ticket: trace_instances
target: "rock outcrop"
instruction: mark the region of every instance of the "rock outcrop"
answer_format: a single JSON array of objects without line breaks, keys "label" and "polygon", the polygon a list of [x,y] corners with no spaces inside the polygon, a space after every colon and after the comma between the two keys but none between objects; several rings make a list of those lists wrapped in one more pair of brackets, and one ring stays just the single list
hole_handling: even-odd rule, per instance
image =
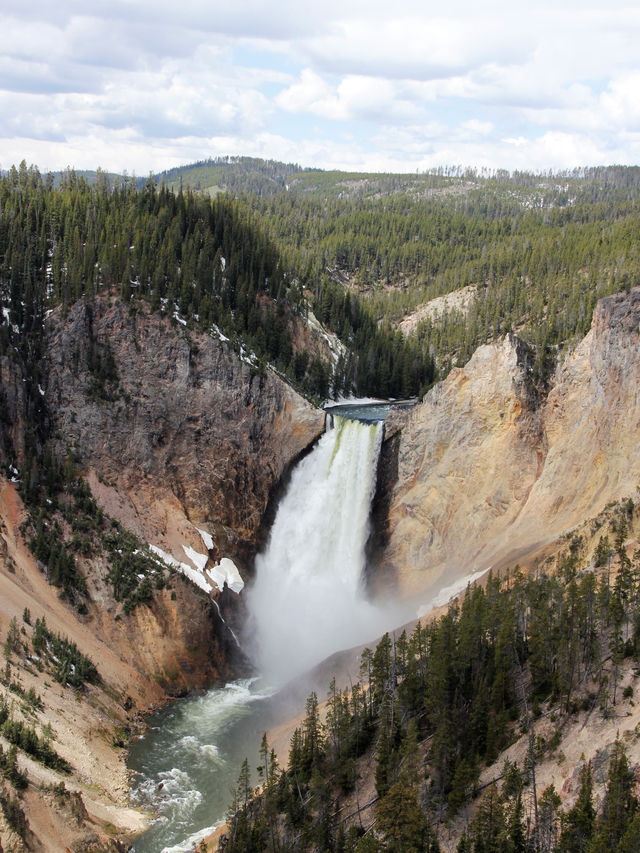
[{"label": "rock outcrop", "polygon": [[599,301],[589,334],[558,366],[547,397],[539,404],[532,395],[528,362],[516,337],[479,348],[465,368],[455,369],[413,411],[394,415],[388,426],[401,429],[397,460],[398,474],[389,507],[389,537],[376,574],[376,584],[395,582],[400,594],[408,596],[451,584],[455,580],[494,565],[513,562],[602,509],[608,502],[633,494],[640,480],[640,457],[637,452],[640,429],[640,288]]},{"label": "rock outcrop", "polygon": [[[260,375],[225,342],[188,330],[176,321],[105,298],[75,304],[66,317],[54,312],[48,322],[46,398],[61,456],[70,452],[105,511],[143,540],[191,567],[192,557],[214,563],[225,557],[235,560],[245,578],[264,531],[262,523],[270,499],[287,467],[324,429],[324,416],[270,370]],[[216,606],[204,593],[177,577],[170,591],[157,592],[152,603],[122,614],[103,579],[108,566],[88,566],[84,569],[92,603],[89,612],[98,635],[106,639],[122,659],[175,695],[231,676],[235,639],[219,618],[220,608],[228,621],[239,617],[236,594],[224,590]]]},{"label": "rock outcrop", "polygon": [[[214,535],[213,559],[228,555],[246,566],[255,548],[257,534],[271,494],[289,464],[324,430],[324,416],[269,370],[260,376],[224,342],[187,330],[177,322],[141,311],[130,312],[121,302],[104,300],[76,304],[65,319],[56,314],[50,319],[49,365],[46,397],[52,407],[60,440],[76,452],[85,468],[95,472],[91,487],[113,516],[147,541],[158,543],[182,560],[181,543],[202,549],[202,542],[193,524]],[[105,379],[107,361],[114,379]]]}]

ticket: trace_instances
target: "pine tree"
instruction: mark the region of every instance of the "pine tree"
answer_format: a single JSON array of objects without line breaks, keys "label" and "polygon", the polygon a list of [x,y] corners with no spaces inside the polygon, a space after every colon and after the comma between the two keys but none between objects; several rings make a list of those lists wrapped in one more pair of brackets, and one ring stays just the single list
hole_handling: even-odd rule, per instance
[{"label": "pine tree", "polygon": [[633,775],[630,769],[624,746],[620,740],[616,739],[611,755],[608,776],[606,792],[601,816],[598,821],[596,834],[592,849],[594,853],[600,853],[600,850],[615,850],[625,833],[635,814],[637,803],[632,793]]},{"label": "pine tree", "polygon": [[591,764],[587,763],[583,767],[580,774],[580,788],[576,803],[562,819],[562,829],[558,846],[558,853],[586,853],[589,849],[593,835],[595,822],[595,810],[593,805]]},{"label": "pine tree", "polygon": [[383,838],[382,850],[392,853],[425,853],[429,849],[432,833],[428,822],[420,806],[415,788],[400,780],[391,786],[376,808],[376,828]]},{"label": "pine tree", "polygon": [[635,816],[628,826],[617,847],[616,853],[638,853],[640,850],[640,813],[636,812]]}]

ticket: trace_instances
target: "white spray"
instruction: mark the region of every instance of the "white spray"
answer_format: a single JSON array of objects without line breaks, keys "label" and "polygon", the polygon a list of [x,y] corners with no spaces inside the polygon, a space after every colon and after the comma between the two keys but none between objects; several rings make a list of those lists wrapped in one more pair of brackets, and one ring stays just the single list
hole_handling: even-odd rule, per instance
[{"label": "white spray", "polygon": [[371,424],[335,417],[335,428],[325,434],[314,449],[294,470],[287,492],[279,506],[266,552],[257,558],[255,582],[247,596],[250,615],[246,640],[263,675],[273,682],[283,682],[309,668],[337,650],[375,639],[382,624],[382,611],[364,598],[362,583],[371,499],[375,488],[377,463],[383,432],[383,423]]}]

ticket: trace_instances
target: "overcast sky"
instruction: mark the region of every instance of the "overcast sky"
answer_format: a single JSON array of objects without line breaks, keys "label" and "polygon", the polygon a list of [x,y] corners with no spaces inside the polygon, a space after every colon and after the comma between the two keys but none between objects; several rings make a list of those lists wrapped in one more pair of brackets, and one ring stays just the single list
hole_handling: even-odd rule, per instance
[{"label": "overcast sky", "polygon": [[0,168],[25,160],[46,169],[99,167],[141,175],[216,155],[245,154],[319,167],[361,170],[414,171],[444,165],[540,170],[615,163],[640,163],[640,6],[618,0],[542,0],[498,2],[474,0],[322,0],[222,0],[167,2],[159,0],[2,0],[0,7]]}]

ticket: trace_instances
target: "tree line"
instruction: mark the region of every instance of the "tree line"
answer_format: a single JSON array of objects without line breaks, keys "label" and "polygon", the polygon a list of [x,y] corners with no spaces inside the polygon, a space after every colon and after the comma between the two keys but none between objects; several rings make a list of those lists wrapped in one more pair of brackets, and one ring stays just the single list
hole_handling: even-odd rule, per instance
[{"label": "tree line", "polygon": [[[576,806],[564,811],[553,785],[541,792],[536,785],[536,765],[558,750],[564,727],[584,711],[606,716],[633,697],[633,685],[620,688],[624,659],[640,662],[640,560],[630,558],[624,545],[635,509],[632,501],[619,505],[590,558],[580,537],[571,538],[553,574],[539,571],[526,575],[516,569],[504,578],[490,575],[485,585],[472,588],[438,620],[397,636],[385,635],[375,649],[366,649],[362,656],[361,681],[343,692],[330,685],[324,719],[316,693],[308,697],[304,722],[292,735],[287,770],[282,770],[264,738],[258,767],[259,795],[254,795],[248,761],[243,766],[230,810],[229,832],[222,849],[226,851],[331,851],[433,853],[440,849],[439,834],[478,795],[481,770],[494,764],[506,747],[523,738],[525,758],[520,765],[506,761],[498,778],[486,788],[458,843],[458,853],[593,853],[638,850],[640,814],[631,783],[632,775],[622,742],[616,741],[611,750],[607,788],[601,813],[596,813],[590,764],[583,764]],[[375,801],[364,803],[359,793],[364,755],[374,760]],[[535,726],[543,714],[554,723],[553,734],[544,739]]]},{"label": "tree line", "polygon": [[[308,307],[303,284],[246,205],[226,197],[207,198],[190,190],[175,193],[148,180],[140,190],[133,179],[113,183],[105,173],[98,173],[93,185],[71,171],[56,185],[51,174],[43,179],[35,168],[23,164],[0,180],[0,280],[5,321],[0,326],[0,353],[7,354],[17,345],[37,386],[42,355],[42,328],[45,311],[59,304],[64,310],[79,298],[91,299],[102,289],[116,289],[123,300],[146,299],[154,311],[166,311],[203,330],[219,329],[239,351],[253,353],[258,370],[268,361],[311,396],[322,398],[331,393],[389,394],[397,397],[418,394],[433,382],[435,373],[428,347],[405,340],[377,324],[365,306],[321,281],[317,288],[320,315],[343,340],[347,350],[339,365],[298,343],[295,323],[305,320]],[[380,380],[372,365],[381,360]]]}]

